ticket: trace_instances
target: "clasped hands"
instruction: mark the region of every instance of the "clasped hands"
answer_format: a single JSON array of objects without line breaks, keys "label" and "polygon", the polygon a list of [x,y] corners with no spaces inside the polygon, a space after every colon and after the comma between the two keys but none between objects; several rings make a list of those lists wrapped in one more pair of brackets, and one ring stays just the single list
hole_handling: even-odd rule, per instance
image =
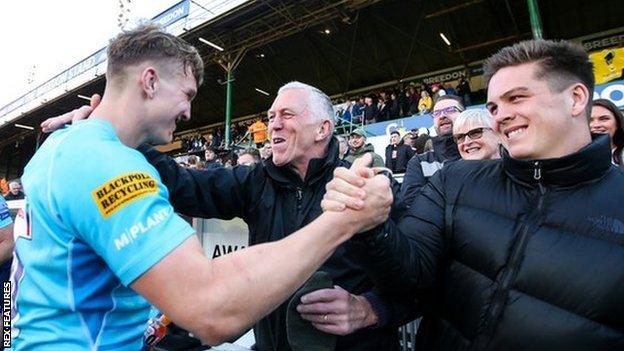
[{"label": "clasped hands", "polygon": [[326,193],[321,203],[324,212],[345,212],[345,220],[352,221],[354,226],[360,230],[356,232],[363,232],[369,230],[386,221],[389,215],[393,199],[389,177],[379,173],[385,168],[372,168],[368,167],[372,162],[372,157],[369,153],[355,160],[350,168],[339,167],[334,170],[334,179],[326,185]]}]

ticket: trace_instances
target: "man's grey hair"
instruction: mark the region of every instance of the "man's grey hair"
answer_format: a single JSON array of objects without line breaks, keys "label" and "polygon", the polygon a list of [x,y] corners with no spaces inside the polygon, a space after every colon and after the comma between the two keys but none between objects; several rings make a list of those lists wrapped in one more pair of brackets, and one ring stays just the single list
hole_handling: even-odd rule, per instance
[{"label": "man's grey hair", "polygon": [[453,123],[453,134],[458,133],[463,127],[467,126],[474,126],[485,127],[489,128],[494,129],[494,120],[489,111],[485,109],[476,108],[463,111],[456,117]]},{"label": "man's grey hair", "polygon": [[312,116],[320,120],[328,120],[331,124],[331,131],[333,132],[335,123],[334,116],[334,111],[331,99],[322,91],[310,85],[296,81],[292,81],[282,86],[278,91],[278,95],[286,91],[295,89],[308,91],[308,96],[307,107]]}]

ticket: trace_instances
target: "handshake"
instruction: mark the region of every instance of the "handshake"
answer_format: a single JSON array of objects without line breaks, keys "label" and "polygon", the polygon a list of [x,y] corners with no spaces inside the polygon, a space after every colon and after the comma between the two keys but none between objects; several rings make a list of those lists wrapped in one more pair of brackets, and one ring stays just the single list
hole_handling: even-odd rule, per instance
[{"label": "handshake", "polygon": [[[371,154],[365,154],[363,157],[356,159],[350,169],[342,167],[336,168],[334,172],[334,179],[326,185],[326,193],[321,203],[322,208],[327,215],[340,216],[340,221],[348,225],[347,232],[353,234],[369,230],[386,221],[389,215],[393,199],[389,178],[378,173],[384,169],[367,167],[373,162]],[[90,98],[90,106],[84,106],[59,116],[47,119],[41,125],[42,131],[46,133],[52,132],[67,124],[88,118],[92,111],[99,105],[101,98],[97,93]]]},{"label": "handshake", "polygon": [[372,168],[368,167],[372,162],[371,154],[365,154],[363,157],[356,159],[350,169],[342,167],[336,168],[334,172],[334,179],[326,185],[326,193],[321,203],[321,207],[325,213],[341,213],[343,220],[347,222],[354,233],[360,233],[371,229],[385,222],[388,218],[393,200],[393,196],[390,185],[390,179],[386,176],[378,173],[384,168]]}]

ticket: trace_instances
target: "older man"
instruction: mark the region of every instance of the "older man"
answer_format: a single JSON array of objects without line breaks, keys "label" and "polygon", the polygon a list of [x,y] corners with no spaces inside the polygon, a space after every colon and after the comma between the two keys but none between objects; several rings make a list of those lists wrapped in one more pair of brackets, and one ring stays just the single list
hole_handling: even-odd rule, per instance
[{"label": "older man", "polygon": [[[624,202],[624,172],[611,164],[611,150],[608,136],[591,136],[588,125],[594,84],[592,64],[582,47],[571,43],[537,40],[523,42],[503,49],[486,61],[485,68],[488,91],[487,107],[495,119],[495,128],[507,149],[499,160],[458,161],[446,166],[432,177],[407,214],[396,226],[388,225],[385,230],[357,240],[361,245],[360,255],[367,258],[367,267],[386,291],[418,295],[425,310],[418,337],[419,350],[624,350]],[[346,199],[337,195],[355,192],[343,184],[345,179],[358,181],[357,172],[341,169],[336,172],[343,179],[330,184],[325,205]]]},{"label": "older man", "polygon": [[[149,162],[155,166],[170,192],[170,199],[176,211],[189,216],[227,219],[240,216],[249,226],[251,245],[275,241],[284,238],[317,218],[322,213],[320,205],[327,184],[333,177],[334,168],[349,165],[338,157],[338,140],[332,136],[334,126],[332,101],[320,90],[300,82],[291,82],[282,87],[268,112],[268,127],[271,137],[272,157],[253,167],[222,168],[202,171],[188,170],[178,166],[172,159],[150,148],[142,149]],[[374,286],[361,267],[359,260],[353,260],[350,245],[343,245],[319,268],[329,274],[337,288],[320,290],[304,297],[298,311],[319,330],[344,336],[338,338],[336,350],[399,350],[396,327],[410,318],[413,306],[409,300],[385,299],[372,292]],[[288,303],[283,303],[254,326],[258,351],[290,351],[286,331],[286,315]],[[358,209],[360,204],[358,200],[350,204]]]}]

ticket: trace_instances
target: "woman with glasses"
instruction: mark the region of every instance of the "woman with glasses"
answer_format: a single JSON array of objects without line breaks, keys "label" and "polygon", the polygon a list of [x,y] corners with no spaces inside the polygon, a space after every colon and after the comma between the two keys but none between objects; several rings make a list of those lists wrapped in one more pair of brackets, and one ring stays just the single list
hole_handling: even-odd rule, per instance
[{"label": "woman with glasses", "polygon": [[624,148],[624,116],[614,103],[606,99],[598,99],[593,101],[593,106],[589,123],[591,133],[604,134],[608,134],[611,140],[612,158],[612,163],[619,166],[620,168],[624,168],[623,158]]},{"label": "woman with glasses", "polygon": [[453,124],[453,138],[457,145],[460,154],[463,159],[472,160],[493,159],[500,158],[499,148],[500,140],[498,136],[493,129],[494,125],[494,121],[489,112],[484,109],[471,109],[462,112],[457,116]]}]

